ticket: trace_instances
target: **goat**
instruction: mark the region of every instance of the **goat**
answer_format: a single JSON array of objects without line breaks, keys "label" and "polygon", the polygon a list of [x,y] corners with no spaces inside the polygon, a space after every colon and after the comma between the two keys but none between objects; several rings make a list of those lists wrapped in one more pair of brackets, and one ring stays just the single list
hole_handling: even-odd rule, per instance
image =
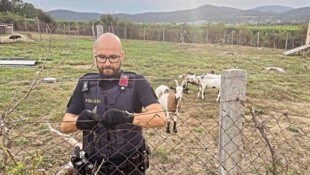
[{"label": "goat", "polygon": [[218,89],[218,95],[216,101],[217,102],[219,101],[220,97],[221,79],[221,75],[219,74],[220,75],[213,74],[209,74],[207,73],[197,77],[199,80],[200,85],[198,95],[197,93],[197,98],[199,98],[201,94],[201,98],[204,99],[204,92],[206,87],[210,88],[214,88]]},{"label": "goat", "polygon": [[[165,112],[167,120],[167,125],[166,132],[169,133],[170,133],[170,117],[174,116],[173,117],[174,124],[173,125],[173,132],[176,133],[177,133],[176,125],[177,119],[179,116],[180,103],[181,101],[183,91],[183,87],[178,85],[178,81],[176,80],[175,79],[176,85],[176,87],[174,88],[172,87],[168,88],[167,86],[161,85],[160,86],[156,88],[155,92],[162,107]],[[176,92],[173,92],[169,89],[175,89]]]},{"label": "goat", "polygon": [[155,90],[155,93],[158,98],[159,98],[164,94],[171,92],[170,91],[169,87],[168,87],[164,85],[162,85],[158,86]]},{"label": "goat", "polygon": [[[66,135],[55,129],[51,126],[49,122],[45,123],[47,124],[51,132],[53,132],[62,137],[63,140],[67,143],[72,146],[78,146],[78,147],[82,148],[82,143],[79,142],[74,138],[72,136]],[[75,170],[76,171],[73,167],[73,165],[71,161],[69,161],[69,162],[61,167],[60,171],[57,172],[56,175],[60,175],[64,173],[65,170],[69,171],[66,173],[68,174],[75,174]]]},{"label": "goat", "polygon": [[194,85],[198,85],[198,86],[200,85],[199,80],[198,80],[196,75],[192,73],[188,72],[189,73],[185,73],[179,76],[179,78],[183,78],[183,80],[181,84],[181,87],[182,85],[184,89],[184,93],[188,94],[188,89],[189,91],[188,85],[189,83]]}]

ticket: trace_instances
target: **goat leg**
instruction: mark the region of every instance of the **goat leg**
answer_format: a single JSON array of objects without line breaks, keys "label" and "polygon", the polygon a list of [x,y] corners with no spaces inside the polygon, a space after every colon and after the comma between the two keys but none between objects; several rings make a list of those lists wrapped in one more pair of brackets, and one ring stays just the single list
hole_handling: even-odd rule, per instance
[{"label": "goat leg", "polygon": [[174,121],[173,130],[174,133],[177,133],[176,125],[176,121]]},{"label": "goat leg", "polygon": [[170,121],[168,121],[167,124],[166,132],[169,133],[170,133]]}]

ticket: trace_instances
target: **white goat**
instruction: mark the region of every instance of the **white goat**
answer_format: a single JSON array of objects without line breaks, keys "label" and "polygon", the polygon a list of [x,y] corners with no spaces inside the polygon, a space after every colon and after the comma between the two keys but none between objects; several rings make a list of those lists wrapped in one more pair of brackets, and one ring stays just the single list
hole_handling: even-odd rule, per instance
[{"label": "white goat", "polygon": [[[46,124],[47,124],[51,132],[53,132],[60,136],[61,136],[62,139],[67,143],[72,146],[80,146],[78,147],[82,148],[82,143],[78,142],[75,138],[69,135],[66,135],[55,129],[50,125],[51,124],[47,122]],[[70,160],[67,164],[63,165],[60,169],[56,174],[57,175],[68,174],[76,174],[72,172],[76,172],[76,171],[73,166],[73,165]],[[65,172],[67,169],[68,173],[66,173]],[[72,173],[69,173],[70,171]]]},{"label": "white goat", "polygon": [[220,97],[221,79],[221,74],[218,75],[214,74],[209,74],[207,73],[197,77],[199,80],[200,84],[199,91],[197,95],[198,99],[199,98],[201,94],[201,98],[204,99],[204,92],[206,87],[210,88],[214,88],[218,89],[218,95],[216,101],[218,102]]},{"label": "white goat", "polygon": [[[176,80],[175,79],[176,85],[176,87],[174,88],[168,88],[167,86],[161,85],[160,86],[156,88],[155,92],[162,107],[165,112],[167,120],[167,125],[166,132],[169,133],[170,133],[170,117],[173,116],[174,125],[173,126],[173,132],[176,133],[177,133],[176,125],[177,119],[179,116],[180,103],[182,98],[183,88],[183,87],[178,85],[178,81]],[[175,93],[169,90],[171,89],[175,89],[176,92]]]},{"label": "white goat", "polygon": [[182,87],[183,85],[184,91],[187,95],[189,89],[188,86],[189,83],[194,85],[198,85],[199,86],[200,84],[198,79],[196,75],[192,73],[188,73],[190,72],[186,73],[185,73],[179,76],[179,78],[183,78],[183,80],[181,84]]}]

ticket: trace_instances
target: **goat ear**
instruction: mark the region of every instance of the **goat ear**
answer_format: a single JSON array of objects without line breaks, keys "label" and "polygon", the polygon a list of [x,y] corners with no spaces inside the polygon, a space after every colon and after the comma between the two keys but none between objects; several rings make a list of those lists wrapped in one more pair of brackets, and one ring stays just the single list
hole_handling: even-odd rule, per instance
[{"label": "goat ear", "polygon": [[179,86],[178,83],[178,81],[176,79],[174,80],[176,84],[176,87]]}]

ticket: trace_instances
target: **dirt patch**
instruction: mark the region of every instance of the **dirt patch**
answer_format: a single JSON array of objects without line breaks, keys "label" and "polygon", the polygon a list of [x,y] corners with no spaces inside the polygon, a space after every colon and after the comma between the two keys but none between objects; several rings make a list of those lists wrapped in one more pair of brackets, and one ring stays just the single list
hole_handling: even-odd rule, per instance
[{"label": "dirt patch", "polygon": [[33,41],[32,36],[29,32],[29,34],[25,34],[25,35],[14,32],[15,33],[13,33],[9,35],[1,35],[0,38],[0,44],[3,43],[7,43],[22,42],[33,42],[34,40]]}]

